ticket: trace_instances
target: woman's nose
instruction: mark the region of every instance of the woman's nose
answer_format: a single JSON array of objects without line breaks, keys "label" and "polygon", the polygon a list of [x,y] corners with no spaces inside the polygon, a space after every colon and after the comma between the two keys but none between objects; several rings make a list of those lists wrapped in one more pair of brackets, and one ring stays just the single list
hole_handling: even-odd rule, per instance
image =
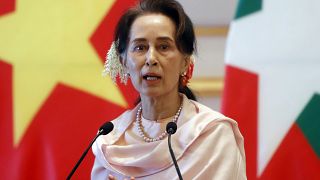
[{"label": "woman's nose", "polygon": [[153,48],[150,48],[147,54],[146,60],[145,64],[148,66],[156,66],[158,63],[156,57],[157,59],[156,52]]}]

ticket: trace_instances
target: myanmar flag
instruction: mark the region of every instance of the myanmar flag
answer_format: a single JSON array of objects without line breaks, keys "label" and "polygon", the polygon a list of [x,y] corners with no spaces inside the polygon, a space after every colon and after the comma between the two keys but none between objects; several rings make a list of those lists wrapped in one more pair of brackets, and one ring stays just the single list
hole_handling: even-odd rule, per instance
[{"label": "myanmar flag", "polygon": [[[38,0],[0,0],[0,169],[1,179],[65,179],[89,143],[95,135],[101,124],[114,118],[131,106],[136,95],[131,86],[115,85],[110,78],[102,78],[101,74],[105,55],[111,43],[116,22],[125,9],[134,4],[134,1],[96,0],[54,0],[50,1]],[[74,175],[76,179],[89,179],[91,168],[93,164],[93,156],[90,152]]]},{"label": "myanmar flag", "polygon": [[266,1],[258,0],[240,0],[234,20],[231,25],[227,41],[226,58],[226,68],[225,89],[223,95],[222,111],[227,115],[237,120],[244,136],[247,161],[247,173],[248,179],[297,179],[320,180],[320,34],[319,12],[320,0],[307,0],[303,1],[293,0],[270,0]]}]

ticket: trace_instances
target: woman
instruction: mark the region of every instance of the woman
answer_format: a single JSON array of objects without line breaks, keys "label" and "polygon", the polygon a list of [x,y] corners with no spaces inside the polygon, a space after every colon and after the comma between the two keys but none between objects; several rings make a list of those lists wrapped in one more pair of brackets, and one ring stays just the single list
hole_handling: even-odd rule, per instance
[{"label": "woman", "polygon": [[92,171],[92,179],[121,179],[133,177],[137,179],[177,179],[178,177],[168,150],[165,128],[168,122],[172,121],[176,122],[178,127],[177,131],[172,137],[172,146],[179,165],[182,176],[186,179],[246,179],[245,168],[245,157],[243,145],[243,139],[238,129],[236,122],[208,108],[193,100],[193,95],[186,85],[192,74],[193,62],[193,54],[195,50],[195,37],[192,24],[179,3],[173,0],[142,0],[137,6],[127,11],[119,21],[115,33],[115,41],[109,51],[104,71],[109,74],[115,82],[115,77],[120,76],[122,82],[126,83],[127,78],[130,78],[135,88],[139,92],[141,100],[134,109],[125,112],[113,121],[115,128],[109,135],[99,137],[93,147],[93,151],[96,158]]}]

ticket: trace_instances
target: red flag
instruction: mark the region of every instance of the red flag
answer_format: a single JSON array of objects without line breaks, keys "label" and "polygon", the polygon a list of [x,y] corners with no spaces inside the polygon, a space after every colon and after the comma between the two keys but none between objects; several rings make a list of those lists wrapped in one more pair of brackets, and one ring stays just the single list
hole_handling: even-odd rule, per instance
[{"label": "red flag", "polygon": [[[35,0],[26,2],[2,1],[0,7],[0,86],[0,167],[1,179],[65,179],[103,122],[113,119],[126,109],[131,106],[137,95],[132,86],[114,85],[109,78],[103,79],[101,75],[105,55],[111,43],[114,28],[118,19],[125,9],[134,4],[134,0],[121,1],[77,1],[73,2],[63,1],[44,2]],[[94,156],[90,152],[74,175],[76,179],[89,179]]]}]

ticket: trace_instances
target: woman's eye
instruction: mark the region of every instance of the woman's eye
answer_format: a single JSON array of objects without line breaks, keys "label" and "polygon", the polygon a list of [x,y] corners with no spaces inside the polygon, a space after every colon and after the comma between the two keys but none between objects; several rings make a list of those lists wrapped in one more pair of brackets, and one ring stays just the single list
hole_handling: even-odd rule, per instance
[{"label": "woman's eye", "polygon": [[160,45],[160,49],[162,50],[166,50],[170,47],[168,45],[162,44],[164,45]]},{"label": "woman's eye", "polygon": [[134,47],[134,51],[142,51],[146,49],[146,46],[144,45],[138,45]]}]

